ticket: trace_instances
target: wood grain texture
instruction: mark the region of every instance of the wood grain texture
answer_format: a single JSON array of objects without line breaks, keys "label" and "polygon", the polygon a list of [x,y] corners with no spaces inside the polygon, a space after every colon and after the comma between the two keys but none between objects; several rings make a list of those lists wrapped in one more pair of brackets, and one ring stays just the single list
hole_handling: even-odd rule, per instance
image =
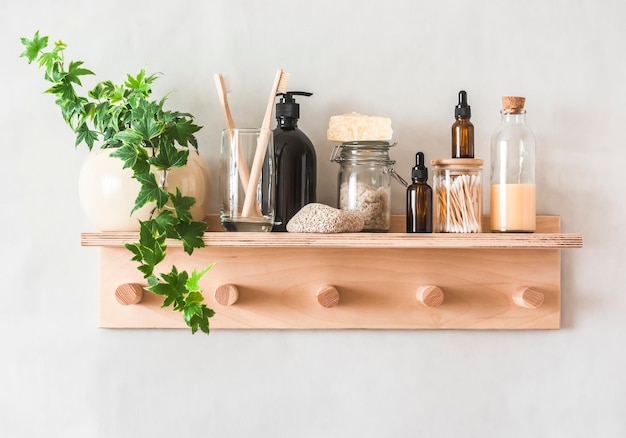
[{"label": "wood grain texture", "polygon": [[[161,269],[168,272],[172,263],[185,270],[200,269],[216,263],[201,281],[207,305],[218,312],[211,320],[211,329],[556,329],[560,328],[561,247],[452,247],[403,246],[394,244],[348,247],[317,245],[310,242],[299,247],[287,245],[230,245],[219,243],[197,250],[191,258],[179,247],[172,247]],[[179,313],[161,308],[162,298],[145,292],[141,304],[123,306],[116,301],[114,292],[120,284],[144,282],[126,249],[114,243],[100,248],[100,323],[101,327],[152,328],[186,328]],[[438,307],[425,307],[415,296],[421,287],[437,285],[445,297]],[[513,296],[525,287],[543,294],[541,306],[533,309],[514,305]],[[219,305],[214,292],[224,285],[232,285],[237,291],[237,299],[229,305]],[[328,286],[335,289],[340,302],[325,308],[320,302],[318,293],[334,295]],[[254,233],[208,233],[248,239],[255,241]],[[285,233],[261,233],[263,241],[291,237]],[[558,217],[553,217],[546,226],[558,236]],[[375,236],[389,237],[389,233]]]},{"label": "wood grain texture", "polygon": [[[558,328],[560,317],[560,250],[442,250],[378,249],[365,252],[355,249],[318,249],[237,248],[203,249],[190,257],[177,247],[168,261],[183,269],[201,269],[211,263],[217,263],[201,282],[209,306],[218,312],[211,322],[213,328],[335,329],[346,328],[405,329],[428,328],[509,329],[530,328]],[[113,292],[120,282],[141,282],[141,275],[128,260],[128,252],[123,248],[101,248],[101,326],[106,327],[184,327],[181,316],[168,309],[160,309],[161,297],[146,293],[140,305],[122,306],[115,300]],[[513,304],[512,295],[523,284],[541,291],[546,298],[539,309],[524,309]],[[424,284],[437,284],[445,294],[445,301],[437,308],[424,307],[415,298],[415,289]],[[235,284],[240,293],[236,304],[227,307],[218,305],[211,292],[223,284]],[[341,304],[331,308],[324,308],[316,301],[319,288],[331,282],[341,293]]]},{"label": "wood grain texture", "polygon": [[339,304],[340,300],[340,295],[338,291],[334,286],[327,285],[320,288],[317,293],[317,300],[320,305],[325,308],[330,308],[334,307]]},{"label": "wood grain texture", "polygon": [[[207,247],[256,247],[297,248],[310,246],[328,248],[445,248],[569,248],[582,248],[582,235],[573,233],[560,233],[559,217],[555,216],[538,216],[537,233],[473,233],[469,234],[447,233],[411,234],[397,231],[400,217],[404,228],[404,216],[394,216],[392,222],[392,231],[388,233],[346,233],[334,234],[222,232],[212,231],[205,233],[203,239]],[[96,233],[82,233],[81,244],[85,246],[121,246],[138,240],[138,233],[123,232],[100,232]],[[180,241],[171,241],[167,243],[172,246],[181,246]],[[215,217],[208,217],[209,224],[215,223]]]},{"label": "wood grain texture", "polygon": [[235,285],[231,284],[224,284],[218,286],[215,290],[215,301],[221,305],[225,306],[229,306],[235,304],[239,297],[239,293],[238,289]]},{"label": "wood grain texture", "polygon": [[434,308],[439,307],[443,303],[444,299],[444,294],[442,290],[438,286],[430,285],[419,286],[416,292],[416,299],[423,305],[427,307]]},{"label": "wood grain texture", "polygon": [[118,286],[115,291],[115,297],[118,302],[123,305],[127,305],[136,304],[141,302],[143,295],[144,285],[137,283],[125,283]]},{"label": "wood grain texture", "polygon": [[542,292],[529,287],[520,287],[513,295],[513,300],[515,304],[521,307],[533,309],[540,307],[543,303],[545,297]]}]

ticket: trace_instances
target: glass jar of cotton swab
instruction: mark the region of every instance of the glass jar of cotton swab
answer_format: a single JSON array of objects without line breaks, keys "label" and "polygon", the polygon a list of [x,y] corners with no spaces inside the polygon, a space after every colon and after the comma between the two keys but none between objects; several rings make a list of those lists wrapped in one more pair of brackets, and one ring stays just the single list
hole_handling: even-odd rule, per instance
[{"label": "glass jar of cotton swab", "polygon": [[433,171],[433,199],[434,203],[433,220],[433,232],[448,233],[480,233],[482,229],[482,169],[483,159],[453,158],[432,160],[431,164]]}]

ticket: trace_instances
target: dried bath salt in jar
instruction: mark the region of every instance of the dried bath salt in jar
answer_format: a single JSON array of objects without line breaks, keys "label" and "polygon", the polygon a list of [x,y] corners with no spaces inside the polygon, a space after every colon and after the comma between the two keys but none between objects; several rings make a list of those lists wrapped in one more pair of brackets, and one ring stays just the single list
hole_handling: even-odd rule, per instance
[{"label": "dried bath salt in jar", "polygon": [[390,227],[390,215],[391,181],[392,177],[401,183],[404,187],[408,185],[406,181],[396,174],[394,168],[395,161],[391,160],[388,152],[390,147],[395,145],[385,141],[358,141],[354,142],[345,142],[335,147],[330,160],[341,164],[338,176],[338,207],[343,210],[360,212],[364,220],[364,226],[363,231],[376,232],[387,232]]},{"label": "dried bath salt in jar", "polygon": [[482,168],[483,160],[458,158],[456,159],[440,159],[431,161],[433,172],[433,198],[434,202],[433,223],[433,232],[466,233],[478,233],[482,231]]}]

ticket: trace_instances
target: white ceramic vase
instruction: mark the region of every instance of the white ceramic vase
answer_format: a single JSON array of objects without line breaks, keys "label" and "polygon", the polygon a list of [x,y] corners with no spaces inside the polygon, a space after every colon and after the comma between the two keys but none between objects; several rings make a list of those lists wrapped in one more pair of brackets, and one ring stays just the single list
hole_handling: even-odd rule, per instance
[{"label": "white ceramic vase", "polygon": [[[89,221],[100,231],[139,231],[139,220],[148,220],[155,204],[148,204],[130,214],[141,186],[132,176],[132,169],[122,169],[123,163],[120,159],[109,156],[116,149],[95,149],[91,151],[81,169],[79,180],[79,195],[81,206]],[[187,166],[170,170],[167,174],[166,185],[166,190],[173,192],[177,186],[185,196],[191,196],[195,198],[196,202],[191,210],[194,220],[203,220],[208,212],[210,187],[209,170],[207,165],[203,158],[193,150],[190,150]]]}]

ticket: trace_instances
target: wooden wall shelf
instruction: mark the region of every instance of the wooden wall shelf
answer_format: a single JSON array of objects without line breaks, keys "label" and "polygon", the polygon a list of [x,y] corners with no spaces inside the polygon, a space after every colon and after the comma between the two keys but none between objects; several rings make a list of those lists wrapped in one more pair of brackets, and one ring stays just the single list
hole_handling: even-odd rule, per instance
[{"label": "wooden wall shelf", "polygon": [[[404,215],[393,216],[391,232],[324,235],[280,233],[244,233],[222,232],[216,214],[207,218],[211,231],[204,234],[206,248],[198,249],[189,257],[174,240],[162,269],[169,271],[172,262],[182,269],[201,269],[215,262],[215,267],[206,275],[201,283],[208,305],[217,312],[211,320],[211,328],[306,329],[556,329],[560,328],[561,249],[582,247],[582,235],[560,233],[560,218],[556,216],[538,216],[536,234],[404,234]],[[143,279],[123,244],[138,240],[138,233],[82,233],[82,246],[100,246],[100,326],[114,328],[186,328],[180,313],[160,308],[162,298],[142,291]]]}]

